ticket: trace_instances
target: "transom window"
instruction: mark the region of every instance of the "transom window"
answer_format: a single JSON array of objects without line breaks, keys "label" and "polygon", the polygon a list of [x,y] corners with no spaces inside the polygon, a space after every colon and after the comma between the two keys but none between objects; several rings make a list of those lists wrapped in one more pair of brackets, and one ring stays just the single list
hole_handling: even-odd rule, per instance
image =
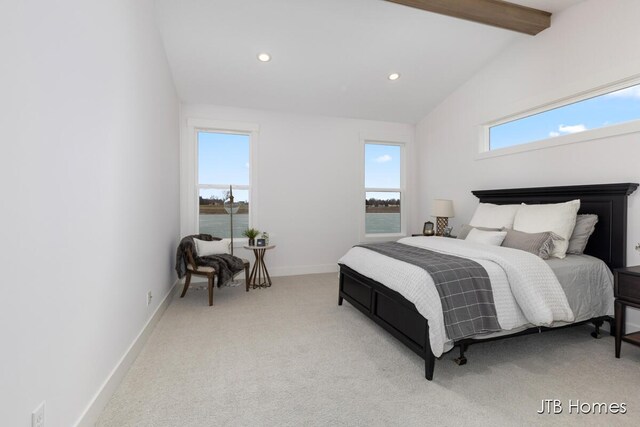
[{"label": "transom window", "polygon": [[484,151],[497,150],[543,140],[547,140],[613,126],[640,120],[640,83],[630,86],[606,90],[579,100],[557,105],[539,112],[488,126],[488,142],[485,146]]},{"label": "transom window", "polygon": [[403,183],[403,152],[404,146],[399,144],[371,142],[365,142],[365,149],[365,235],[401,234],[404,228],[402,211]]},{"label": "transom window", "polygon": [[232,188],[235,205],[233,220],[233,231],[234,237],[241,237],[243,231],[249,227],[250,191],[250,135],[244,134],[198,130],[197,134],[198,150],[198,193],[199,197],[198,208],[199,232],[219,237],[230,237],[231,232],[229,211],[230,203],[225,204],[229,197],[230,185]]}]

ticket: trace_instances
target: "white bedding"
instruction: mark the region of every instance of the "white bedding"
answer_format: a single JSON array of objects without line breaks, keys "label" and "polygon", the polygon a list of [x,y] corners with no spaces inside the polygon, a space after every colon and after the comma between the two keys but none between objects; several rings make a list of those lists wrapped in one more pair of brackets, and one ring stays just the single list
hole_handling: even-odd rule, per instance
[{"label": "white bedding", "polygon": [[602,260],[588,255],[575,255],[569,254],[563,259],[551,258],[545,261],[554,272],[564,290],[571,308],[575,316],[575,321],[581,321],[606,315],[613,315],[614,311],[613,278],[612,272]]},{"label": "white bedding", "polygon": [[[575,319],[564,292],[551,268],[537,256],[520,250],[486,245],[455,239],[436,237],[412,237],[399,240],[401,243],[472,259],[482,265],[490,276],[498,320],[504,330],[516,329],[525,325],[549,326],[558,321],[570,322]],[[341,258],[339,262],[368,277],[398,292],[415,305],[417,309],[429,322],[429,329],[431,349],[436,357],[449,350],[452,344],[446,337],[439,294],[430,275],[420,267],[388,257],[361,247],[354,247]]]}]

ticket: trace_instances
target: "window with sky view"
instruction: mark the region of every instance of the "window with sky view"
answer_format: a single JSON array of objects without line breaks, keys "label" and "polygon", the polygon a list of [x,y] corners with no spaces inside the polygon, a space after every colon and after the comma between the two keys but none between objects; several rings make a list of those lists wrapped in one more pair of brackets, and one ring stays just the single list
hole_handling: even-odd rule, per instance
[{"label": "window with sky view", "polygon": [[604,127],[640,119],[640,83],[626,88],[590,98],[519,119],[491,127],[489,131],[489,150],[495,150],[527,143]]},{"label": "window with sky view", "polygon": [[366,143],[365,148],[365,234],[401,233],[401,146],[381,143]]},{"label": "window with sky view", "polygon": [[241,237],[243,232],[249,225],[249,181],[250,135],[236,134],[207,131],[198,131],[198,167],[199,215],[199,232],[223,238],[230,236],[230,216],[224,208],[224,201],[228,198],[229,186],[232,185],[235,202],[239,207],[233,218],[233,237]]}]

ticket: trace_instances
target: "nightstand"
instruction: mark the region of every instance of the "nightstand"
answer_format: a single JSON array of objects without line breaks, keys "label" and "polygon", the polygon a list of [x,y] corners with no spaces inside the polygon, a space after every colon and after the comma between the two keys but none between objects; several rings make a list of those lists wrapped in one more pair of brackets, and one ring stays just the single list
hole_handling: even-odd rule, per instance
[{"label": "nightstand", "polygon": [[623,341],[640,346],[640,331],[632,333],[625,334],[625,311],[627,306],[629,306],[640,309],[640,265],[633,267],[621,268],[615,270],[615,283],[614,287],[615,305],[615,318],[616,322],[615,331],[615,357],[620,358],[621,342]]}]

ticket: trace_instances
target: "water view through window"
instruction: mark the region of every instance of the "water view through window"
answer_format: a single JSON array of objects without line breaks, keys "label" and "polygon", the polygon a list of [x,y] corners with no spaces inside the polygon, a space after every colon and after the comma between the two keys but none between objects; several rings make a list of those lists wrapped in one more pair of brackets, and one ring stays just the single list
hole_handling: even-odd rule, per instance
[{"label": "water view through window", "polygon": [[400,192],[376,193],[366,192],[366,203],[365,226],[367,234],[396,233],[401,233],[400,203]]},{"label": "water view through window", "polygon": [[199,131],[198,136],[198,152],[199,232],[223,238],[231,236],[230,204],[225,204],[229,197],[229,186],[232,185],[234,199],[233,232],[234,238],[242,236],[243,231],[249,227],[249,146],[250,139],[249,135]]},{"label": "water view through window", "polygon": [[[224,206],[224,202],[228,197],[228,190],[219,190],[201,189],[199,196],[199,227],[200,233],[210,234],[217,237],[226,238],[230,237],[230,216]],[[234,238],[242,237],[242,233],[249,227],[249,213],[248,190],[233,190],[233,192],[236,209],[233,216],[233,232]]]},{"label": "water view through window", "polygon": [[386,144],[367,144],[365,146],[365,234],[401,233],[401,146]]}]

